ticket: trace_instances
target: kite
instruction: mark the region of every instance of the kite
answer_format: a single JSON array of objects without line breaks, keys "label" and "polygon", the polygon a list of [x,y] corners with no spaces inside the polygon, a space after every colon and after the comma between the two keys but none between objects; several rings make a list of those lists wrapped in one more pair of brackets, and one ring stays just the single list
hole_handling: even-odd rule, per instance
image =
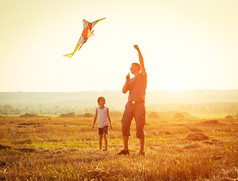
[{"label": "kite", "polygon": [[91,22],[89,22],[84,19],[83,19],[82,23],[83,21],[83,31],[75,48],[73,52],[65,55],[63,56],[71,58],[76,52],[77,50],[81,50],[80,49],[83,45],[83,44],[87,42],[88,38],[89,38],[94,35],[92,30],[95,25],[100,21],[106,18],[102,18],[95,21]]}]

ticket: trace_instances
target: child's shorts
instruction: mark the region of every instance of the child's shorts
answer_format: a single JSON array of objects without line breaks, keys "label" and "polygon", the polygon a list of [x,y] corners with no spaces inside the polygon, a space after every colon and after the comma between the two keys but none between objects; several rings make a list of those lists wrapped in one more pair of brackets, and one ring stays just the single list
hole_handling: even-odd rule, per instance
[{"label": "child's shorts", "polygon": [[98,128],[98,131],[99,135],[108,134],[108,126],[106,126],[102,128]]}]

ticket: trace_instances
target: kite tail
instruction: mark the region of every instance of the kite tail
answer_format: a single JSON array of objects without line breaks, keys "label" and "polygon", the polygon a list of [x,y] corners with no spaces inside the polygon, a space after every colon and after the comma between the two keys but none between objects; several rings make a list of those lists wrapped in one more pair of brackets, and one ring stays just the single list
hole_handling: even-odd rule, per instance
[{"label": "kite tail", "polygon": [[74,54],[75,53],[70,53],[63,56],[71,58]]},{"label": "kite tail", "polygon": [[67,57],[71,58],[76,52],[76,51],[80,49],[82,44],[78,44],[75,48],[73,52],[74,53],[70,53],[63,56]]}]

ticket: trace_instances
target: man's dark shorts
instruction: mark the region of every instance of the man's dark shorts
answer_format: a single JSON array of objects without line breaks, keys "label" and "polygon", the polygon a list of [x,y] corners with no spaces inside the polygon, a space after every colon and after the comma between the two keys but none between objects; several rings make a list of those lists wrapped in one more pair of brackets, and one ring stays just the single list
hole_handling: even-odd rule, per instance
[{"label": "man's dark shorts", "polygon": [[98,128],[98,133],[99,135],[108,134],[108,126],[106,126],[102,128]]},{"label": "man's dark shorts", "polygon": [[139,138],[144,138],[145,135],[144,134],[145,116],[146,111],[145,110],[145,104],[143,103],[135,103],[135,104],[128,102],[125,107],[124,116],[123,114],[122,123],[122,130],[123,136],[130,136],[130,128],[131,122],[134,116],[136,124],[136,137]]}]

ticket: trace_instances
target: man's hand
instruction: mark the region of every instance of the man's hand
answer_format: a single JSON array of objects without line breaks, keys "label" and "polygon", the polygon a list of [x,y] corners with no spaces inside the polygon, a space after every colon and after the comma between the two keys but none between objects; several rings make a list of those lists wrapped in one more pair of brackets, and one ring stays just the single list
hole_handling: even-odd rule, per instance
[{"label": "man's hand", "polygon": [[137,50],[139,50],[138,44],[137,46],[135,43],[134,48]]},{"label": "man's hand", "polygon": [[130,79],[130,73],[128,73],[126,77],[126,81],[129,81]]},{"label": "man's hand", "polygon": [[126,77],[126,81],[122,89],[122,91],[124,94],[129,90],[128,83],[130,79],[130,73],[128,73]]}]

